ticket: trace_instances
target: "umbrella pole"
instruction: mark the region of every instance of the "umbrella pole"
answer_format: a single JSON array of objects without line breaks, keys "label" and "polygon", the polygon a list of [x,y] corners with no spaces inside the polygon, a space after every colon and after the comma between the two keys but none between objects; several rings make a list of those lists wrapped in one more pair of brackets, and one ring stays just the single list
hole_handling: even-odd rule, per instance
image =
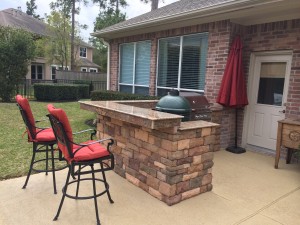
[{"label": "umbrella pole", "polygon": [[230,146],[226,148],[227,151],[237,154],[245,153],[247,151],[244,148],[240,147],[237,146],[237,136],[238,124],[237,126],[238,120],[238,108],[236,108],[235,113],[235,144],[234,146]]}]

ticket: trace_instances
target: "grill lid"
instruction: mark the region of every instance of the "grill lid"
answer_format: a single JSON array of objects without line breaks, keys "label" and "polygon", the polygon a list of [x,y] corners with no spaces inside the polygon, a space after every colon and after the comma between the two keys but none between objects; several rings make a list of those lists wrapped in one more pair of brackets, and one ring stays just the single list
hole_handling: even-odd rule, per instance
[{"label": "grill lid", "polygon": [[156,106],[156,110],[160,111],[169,112],[176,112],[181,113],[190,112],[191,110],[190,104],[188,100],[181,96],[179,96],[179,91],[177,90],[171,90],[168,95],[165,96],[161,98],[158,102]]}]

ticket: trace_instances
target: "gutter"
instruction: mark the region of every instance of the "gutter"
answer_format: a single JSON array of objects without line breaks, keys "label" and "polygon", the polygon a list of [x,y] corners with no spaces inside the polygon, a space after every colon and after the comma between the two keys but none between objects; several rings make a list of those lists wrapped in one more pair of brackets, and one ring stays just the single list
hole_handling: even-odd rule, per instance
[{"label": "gutter", "polygon": [[109,42],[105,41],[107,40],[102,39],[103,43],[107,46],[108,49],[107,54],[107,90],[110,90],[110,46]]},{"label": "gutter", "polygon": [[[221,4],[210,7],[203,8],[192,11],[177,13],[179,14],[168,15],[164,17],[160,17],[155,19],[139,22],[132,24],[126,25],[120,28],[120,27],[108,29],[107,28],[104,32],[98,31],[90,34],[95,37],[115,32],[120,32],[125,30],[129,30],[131,28],[132,30],[137,29],[143,26],[153,26],[157,23],[160,23],[165,22],[168,20],[173,20],[177,21],[175,19],[179,20],[180,18],[181,17],[186,16],[199,15],[197,16],[193,16],[192,18],[199,17],[198,18],[216,15],[221,14],[228,13],[244,9],[247,9],[255,7],[272,3],[284,1],[285,0],[263,0],[265,1],[257,0],[242,0],[240,1],[234,0],[231,1],[223,4]],[[221,12],[220,8],[224,8],[227,7],[231,7],[228,9],[223,9]],[[236,5],[242,5],[239,7],[233,7]],[[187,18],[187,19],[191,19],[191,18]]]}]

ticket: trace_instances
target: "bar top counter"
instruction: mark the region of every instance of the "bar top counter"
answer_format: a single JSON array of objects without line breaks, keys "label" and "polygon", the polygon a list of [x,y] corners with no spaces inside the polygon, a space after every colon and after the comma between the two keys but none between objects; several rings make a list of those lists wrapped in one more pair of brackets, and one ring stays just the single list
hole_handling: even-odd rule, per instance
[{"label": "bar top counter", "polygon": [[111,137],[116,141],[111,150],[115,157],[115,166],[114,171],[125,179],[147,192],[151,195],[169,205],[175,204],[192,197],[206,192],[212,190],[212,180],[213,152],[220,147],[220,133],[219,125],[215,123],[204,121],[193,121],[181,122],[182,116],[153,110],[158,102],[154,100],[143,101],[84,101],[80,102],[81,109],[92,111],[97,113],[97,132],[100,139]]},{"label": "bar top counter", "polygon": [[158,111],[154,110],[157,100],[135,100],[133,101],[80,101],[80,108],[86,110],[98,113],[100,111],[109,114],[111,118],[115,118],[124,121],[133,123],[147,128],[154,129],[158,129],[175,127],[179,126],[179,129],[192,129],[205,127],[209,127],[220,126],[214,123],[200,120],[198,121],[181,122],[182,116]]}]

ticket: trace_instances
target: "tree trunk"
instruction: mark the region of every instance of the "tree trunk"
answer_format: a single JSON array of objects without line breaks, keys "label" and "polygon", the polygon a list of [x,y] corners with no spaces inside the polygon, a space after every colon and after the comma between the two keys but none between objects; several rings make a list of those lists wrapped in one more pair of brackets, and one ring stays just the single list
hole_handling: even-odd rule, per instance
[{"label": "tree trunk", "polygon": [[75,0],[72,0],[72,26],[71,30],[72,28],[71,35],[71,70],[75,70],[75,63],[74,48],[74,44],[75,28]]},{"label": "tree trunk", "polygon": [[159,0],[152,0],[151,3],[151,11],[152,11],[158,8],[158,6]]},{"label": "tree trunk", "polygon": [[119,0],[117,0],[116,3],[116,12],[119,13]]}]

